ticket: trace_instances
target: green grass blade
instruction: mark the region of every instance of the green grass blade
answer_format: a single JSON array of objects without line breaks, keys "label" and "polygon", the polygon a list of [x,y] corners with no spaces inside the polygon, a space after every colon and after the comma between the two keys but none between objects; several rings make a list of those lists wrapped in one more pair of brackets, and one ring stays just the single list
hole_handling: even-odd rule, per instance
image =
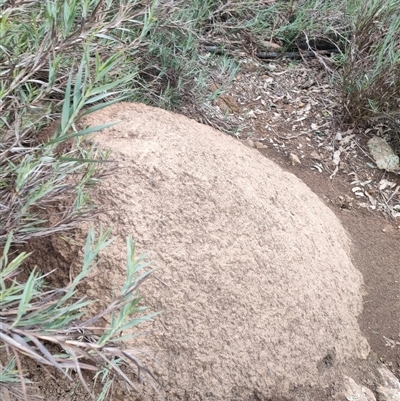
[{"label": "green grass blade", "polygon": [[13,327],[17,326],[20,320],[25,313],[30,304],[32,297],[34,294],[34,287],[37,276],[37,275],[34,269],[30,274],[28,279],[26,283],[24,285],[23,292],[21,297],[17,315],[16,318],[11,327]]},{"label": "green grass blade", "polygon": [[49,141],[45,144],[45,146],[49,146],[58,143],[63,142],[70,139],[87,135],[92,133],[97,132],[117,124],[120,122],[111,122],[113,123],[109,123],[101,125],[88,128],[83,130],[76,133],[65,135],[55,138]]},{"label": "green grass blade", "polygon": [[74,89],[73,102],[73,110],[78,110],[79,108],[80,103],[82,99],[82,79],[84,67],[84,62],[82,59],[75,81]]},{"label": "green grass blade", "polygon": [[69,76],[67,84],[65,91],[61,120],[61,132],[66,132],[68,126],[70,115],[70,103],[72,80],[72,72]]}]

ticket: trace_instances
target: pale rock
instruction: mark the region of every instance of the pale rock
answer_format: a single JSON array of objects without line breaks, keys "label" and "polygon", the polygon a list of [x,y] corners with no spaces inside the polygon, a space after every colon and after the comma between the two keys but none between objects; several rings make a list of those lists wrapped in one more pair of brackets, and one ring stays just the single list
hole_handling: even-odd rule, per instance
[{"label": "pale rock", "polygon": [[[140,288],[151,311],[162,311],[145,330],[153,332],[151,336],[138,336],[131,347],[148,350],[161,364],[149,359],[148,368],[154,372],[165,400],[226,400],[275,399],[295,399],[294,389],[327,388],[334,385],[344,363],[351,358],[366,358],[370,347],[359,329],[357,318],[362,310],[362,275],[351,262],[351,240],[335,215],[305,184],[273,162],[233,138],[180,115],[138,104],[118,103],[85,117],[85,125],[98,126],[113,121],[121,121],[110,130],[106,128],[96,135],[96,144],[105,150],[109,149],[118,162],[124,157],[126,166],[92,193],[93,200],[104,207],[98,223],[113,228],[115,239],[103,254],[98,267],[102,272],[102,302],[112,302],[113,291],[126,283],[126,236],[134,237],[137,252],[153,260],[159,280],[150,279]],[[157,400],[154,390],[144,377],[142,401]],[[99,297],[99,287],[94,276],[88,283],[86,290],[88,297]],[[127,131],[138,133],[125,140],[120,134]]]},{"label": "pale rock", "polygon": [[385,367],[381,367],[383,368],[378,369],[381,377],[381,385],[377,387],[378,399],[380,401],[400,401],[400,383],[398,379],[394,375],[394,374]]},{"label": "pale rock", "polygon": [[372,156],[375,161],[378,168],[389,171],[399,171],[399,158],[393,151],[389,144],[385,140],[385,139],[380,137],[374,136],[367,143],[368,148]]},{"label": "pale rock", "polygon": [[281,46],[275,43],[268,41],[262,41],[261,43],[267,50],[274,51],[278,50],[282,47]]},{"label": "pale rock", "polygon": [[364,386],[357,384],[352,378],[345,376],[344,381],[344,388],[343,395],[347,401],[377,401],[374,395],[370,389]]},{"label": "pale rock", "polygon": [[301,162],[299,158],[296,154],[292,153],[289,155],[289,159],[291,163],[293,166],[300,165],[301,165]]},{"label": "pale rock", "polygon": [[254,148],[260,149],[267,148],[267,146],[260,142],[255,142],[254,146],[256,147]]}]

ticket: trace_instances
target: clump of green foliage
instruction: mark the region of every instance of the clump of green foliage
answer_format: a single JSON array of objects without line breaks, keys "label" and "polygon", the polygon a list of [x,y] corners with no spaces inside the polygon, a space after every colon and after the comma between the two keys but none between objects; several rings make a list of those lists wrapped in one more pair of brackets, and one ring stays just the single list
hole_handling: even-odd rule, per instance
[{"label": "clump of green foliage", "polygon": [[[81,145],[83,137],[104,127],[79,130],[75,124],[83,116],[122,99],[127,96],[126,84],[135,77],[136,71],[124,71],[124,46],[119,37],[124,23],[138,26],[141,34],[145,35],[143,21],[129,22],[135,16],[145,18],[147,11],[133,2],[129,2],[117,11],[113,2],[68,0],[62,1],[3,1],[0,22],[0,41],[2,51],[0,57],[0,205],[0,244],[4,244],[9,231],[14,231],[13,243],[25,242],[33,237],[46,235],[71,228],[89,213],[87,189],[98,180],[102,167],[98,162],[105,157],[92,148]],[[54,121],[59,121],[58,127],[45,138],[40,138],[41,129]]]},{"label": "clump of green foliage", "polygon": [[[21,265],[30,255],[23,252],[10,260],[9,255],[12,235],[9,236],[0,259],[0,337],[1,349],[10,355],[9,363],[3,367],[0,377],[0,389],[4,387],[15,393],[27,398],[26,380],[23,375],[21,356],[29,357],[38,363],[55,368],[71,380],[69,370],[76,371],[81,382],[90,395],[93,391],[82,374],[83,370],[96,372],[101,379],[103,390],[98,398],[99,401],[106,397],[115,377],[120,377],[134,389],[139,390],[134,380],[130,376],[128,367],[132,366],[137,370],[136,379],[140,380],[144,377],[154,382],[152,373],[143,365],[136,349],[130,349],[124,346],[124,341],[135,338],[132,329],[142,322],[149,321],[155,314],[142,315],[146,308],[139,306],[140,296],[137,289],[150,273],[144,269],[148,264],[141,258],[135,259],[133,241],[128,239],[127,248],[126,282],[111,304],[94,316],[87,316],[87,307],[93,303],[85,298],[77,296],[79,285],[96,266],[96,259],[101,251],[110,243],[108,239],[109,232],[101,233],[96,241],[93,229],[88,235],[84,251],[82,270],[67,287],[54,289],[46,285],[46,280],[56,269],[49,273],[41,274],[37,268],[32,270],[26,282],[18,282],[17,278],[21,272]],[[106,317],[110,322],[109,327],[104,327],[100,321]],[[128,329],[130,334],[124,334]]]},{"label": "clump of green foliage", "polygon": [[340,110],[337,116],[343,123],[361,127],[374,126],[377,121],[386,123],[393,128],[397,126],[397,135],[399,135],[400,107],[400,2],[396,0],[334,0],[330,1],[320,0],[305,0],[303,1],[277,2],[280,15],[273,33],[274,38],[286,46],[301,45],[313,49],[318,41],[330,42],[337,50],[335,69],[328,69],[332,77],[333,88],[341,94]]},{"label": "clump of green foliage", "polygon": [[[2,249],[0,289],[1,311],[0,341],[14,358],[1,368],[0,387],[21,384],[20,394],[27,396],[20,358],[21,354],[62,371],[68,376],[68,369],[76,369],[84,386],[90,390],[83,379],[82,370],[99,370],[103,389],[99,397],[105,397],[115,374],[133,386],[133,382],[119,365],[135,364],[139,371],[150,374],[136,356],[117,344],[126,337],[118,337],[124,330],[150,318],[127,318],[143,311],[138,305],[137,289],[144,276],[134,277],[143,266],[133,261],[132,242],[128,243],[127,284],[113,304],[95,317],[86,317],[83,312],[88,300],[75,298],[78,285],[87,275],[94,258],[107,241],[102,235],[95,245],[93,234],[89,235],[82,272],[65,288],[53,289],[46,286],[46,277],[33,270],[25,284],[18,281],[21,265],[29,255],[22,253],[8,257],[13,248],[36,238],[75,228],[81,220],[91,217],[94,211],[90,202],[89,191],[108,171],[107,156],[90,144],[85,137],[110,125],[87,128],[79,126],[79,120],[84,116],[123,99],[174,108],[183,102],[195,104],[205,93],[206,75],[215,67],[223,72],[236,71],[236,63],[226,58],[220,65],[217,58],[201,56],[197,42],[197,24],[202,24],[203,16],[197,15],[192,20],[192,13],[204,12],[190,7],[181,15],[181,8],[156,1],[128,0],[0,0],[0,245]],[[103,329],[95,323],[106,314],[112,314],[110,327]],[[94,325],[99,333],[92,342],[82,333],[93,329]],[[62,350],[56,356],[48,345]]]},{"label": "clump of green foliage", "polygon": [[[94,266],[94,258],[107,243],[106,235],[100,235],[98,242],[91,231],[86,245],[82,271],[67,287],[55,289],[46,286],[46,276],[33,269],[26,282],[19,282],[22,265],[29,255],[13,251],[16,245],[25,243],[34,238],[45,236],[76,227],[81,220],[89,218],[93,212],[88,191],[108,171],[105,160],[107,156],[85,141],[86,136],[110,125],[87,128],[77,125],[81,117],[128,97],[131,93],[131,83],[138,74],[137,65],[131,63],[152,23],[152,8],[141,1],[68,0],[26,1],[0,1],[0,249],[0,347],[10,358],[4,366],[0,366],[0,391],[5,387],[27,398],[27,390],[22,368],[21,355],[57,369],[69,377],[68,370],[75,369],[87,391],[92,392],[82,375],[82,370],[97,371],[103,387],[99,400],[105,398],[116,375],[135,388],[134,382],[120,366],[135,365],[140,373],[151,374],[141,363],[138,355],[123,346],[123,340],[131,337],[121,333],[152,317],[142,316],[143,308],[139,306],[138,287],[148,273],[142,273],[143,261],[135,261],[132,241],[128,241],[127,282],[112,304],[95,316],[85,316],[88,300],[76,297],[78,286]],[[109,327],[101,327],[98,320],[108,314],[110,319]],[[88,337],[85,333],[93,330],[98,334]]]}]

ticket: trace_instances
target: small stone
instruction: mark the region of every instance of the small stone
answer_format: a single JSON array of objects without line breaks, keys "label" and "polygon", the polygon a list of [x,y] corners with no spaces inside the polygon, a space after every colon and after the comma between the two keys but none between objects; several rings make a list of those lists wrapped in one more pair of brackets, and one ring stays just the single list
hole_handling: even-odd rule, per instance
[{"label": "small stone", "polygon": [[263,149],[268,147],[267,146],[260,142],[255,142],[254,144],[255,148],[259,149]]},{"label": "small stone", "polygon": [[275,43],[268,41],[262,41],[261,43],[263,47],[264,47],[268,50],[275,50],[275,51],[280,49],[281,47],[281,46]]},{"label": "small stone", "polygon": [[247,140],[247,144],[248,146],[253,148],[254,146],[255,148],[255,145],[253,141],[251,140]]},{"label": "small stone", "polygon": [[372,156],[375,161],[378,168],[389,171],[399,171],[399,158],[394,152],[388,143],[382,137],[373,136],[367,143],[368,148]]},{"label": "small stone", "polygon": [[371,390],[364,386],[357,384],[352,378],[345,376],[344,381],[344,389],[343,394],[346,400],[351,401],[376,401],[375,397]]},{"label": "small stone", "polygon": [[292,153],[289,155],[289,159],[291,163],[293,166],[297,165],[301,165],[301,162],[299,158],[296,154]]},{"label": "small stone", "polygon": [[378,399],[380,401],[400,401],[400,383],[399,381],[390,370],[385,367],[378,369],[381,376],[381,385],[377,387]]},{"label": "small stone", "polygon": [[314,159],[319,161],[321,160],[321,156],[315,151],[314,151],[310,153],[310,156]]}]

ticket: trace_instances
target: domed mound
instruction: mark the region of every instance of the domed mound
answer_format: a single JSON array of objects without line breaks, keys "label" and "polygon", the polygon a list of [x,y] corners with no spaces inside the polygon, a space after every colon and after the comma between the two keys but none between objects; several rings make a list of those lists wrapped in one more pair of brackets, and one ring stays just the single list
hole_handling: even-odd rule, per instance
[{"label": "domed mound", "polygon": [[[96,198],[104,205],[103,225],[113,226],[117,240],[104,255],[102,280],[108,279],[110,291],[123,279],[124,271],[116,271],[116,261],[125,259],[125,237],[132,233],[140,253],[147,253],[159,269],[156,274],[160,280],[149,280],[142,291],[151,308],[163,312],[153,323],[154,335],[147,339],[148,347],[163,364],[163,368],[157,368],[167,400],[241,400],[289,397],[293,389],[303,386],[328,386],[347,358],[367,357],[368,345],[360,333],[356,318],[361,310],[361,276],[349,259],[349,239],[336,217],[305,184],[254,150],[244,146],[234,139],[182,116],[143,105],[122,103],[114,105],[87,118],[85,124],[98,125],[113,121],[122,121],[95,137],[101,147],[111,149],[120,163],[119,170],[97,191]],[[92,295],[99,296],[93,281]]]}]

